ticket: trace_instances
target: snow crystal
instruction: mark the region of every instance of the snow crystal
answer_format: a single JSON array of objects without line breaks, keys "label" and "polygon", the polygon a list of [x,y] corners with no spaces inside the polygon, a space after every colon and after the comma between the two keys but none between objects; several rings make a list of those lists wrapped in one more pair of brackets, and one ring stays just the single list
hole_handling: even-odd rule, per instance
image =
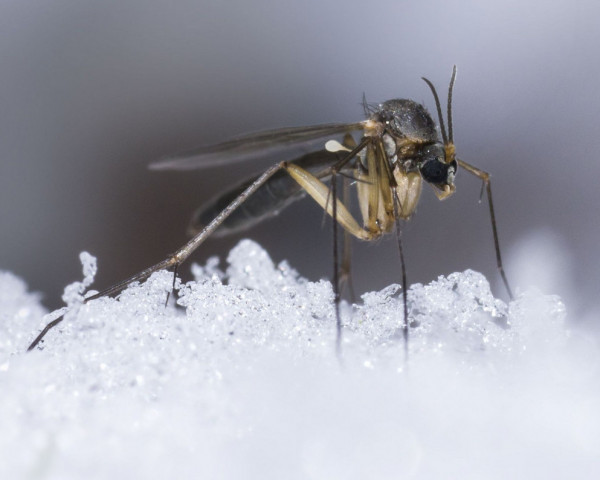
[{"label": "snow crystal", "polygon": [[26,284],[22,280],[10,273],[0,271],[0,370],[6,367],[9,356],[19,351],[24,343],[28,341],[33,329],[37,328],[46,312],[40,304],[40,299],[38,294],[27,292]]},{"label": "snow crystal", "polygon": [[87,252],[82,252],[79,257],[83,267],[84,279],[80,282],[75,282],[67,286],[62,297],[63,301],[69,306],[78,303],[82,303],[86,289],[92,284],[97,271],[97,263],[96,258],[92,256]]},{"label": "snow crystal", "polygon": [[410,337],[408,366],[402,345],[402,292],[398,284],[365,294],[357,305],[341,304],[344,333],[341,363],[335,353],[335,318],[329,281],[308,282],[285,262],[275,265],[261,246],[246,240],[232,250],[222,270],[216,257],[191,269],[196,280],[176,283],[176,300],[164,305],[174,280],[171,272],[156,272],[148,281],[130,286],[117,298],[104,298],[81,304],[96,271],[94,258],[82,254],[85,279],[66,288],[67,315],[34,352],[25,354],[26,347],[48,320],[37,296],[26,292],[25,284],[10,274],[0,274],[0,453],[0,478],[258,478],[373,479],[398,478],[596,478],[600,474],[599,355],[595,341],[567,328],[565,308],[559,298],[528,289],[508,305],[493,296],[486,278],[473,271],[452,274],[425,285],[414,285],[409,289]]}]

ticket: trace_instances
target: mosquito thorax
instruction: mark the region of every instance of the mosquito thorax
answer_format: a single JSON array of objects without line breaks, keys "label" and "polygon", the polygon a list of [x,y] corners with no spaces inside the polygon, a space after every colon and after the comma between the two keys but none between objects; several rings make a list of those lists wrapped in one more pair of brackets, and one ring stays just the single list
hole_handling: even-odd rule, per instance
[{"label": "mosquito thorax", "polygon": [[374,122],[380,123],[388,134],[398,139],[406,139],[426,143],[431,143],[439,141],[436,125],[432,118],[424,106],[418,103],[408,99],[392,99],[379,104],[370,118]]}]

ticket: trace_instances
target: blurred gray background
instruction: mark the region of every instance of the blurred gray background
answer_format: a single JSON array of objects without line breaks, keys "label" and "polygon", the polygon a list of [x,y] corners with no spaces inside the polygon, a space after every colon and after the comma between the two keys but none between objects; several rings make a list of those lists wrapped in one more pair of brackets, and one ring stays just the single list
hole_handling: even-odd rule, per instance
[{"label": "blurred gray background", "polygon": [[[568,297],[571,315],[593,324],[598,295],[598,211],[600,82],[598,1],[574,1],[333,1],[276,2],[263,0],[218,2],[182,0],[172,2],[129,0],[90,2],[21,0],[0,2],[0,267],[24,278],[33,290],[42,291],[47,307],[58,307],[63,286],[82,277],[77,253],[85,249],[100,258],[96,289],[105,287],[163,258],[186,240],[185,229],[194,209],[221,190],[270,165],[260,161],[233,167],[189,172],[150,172],[146,165],[166,155],[250,131],[268,128],[362,119],[361,94],[374,103],[399,96],[423,102],[433,111],[433,101],[421,75],[433,80],[444,99],[453,64],[460,68],[454,96],[455,139],[460,157],[492,173],[500,236],[513,289],[539,277],[543,287]],[[425,282],[449,272],[471,268],[484,272],[494,283],[497,294],[506,297],[497,277],[487,207],[478,203],[480,182],[460,171],[455,196],[441,204],[427,187],[417,214],[406,227],[404,237],[410,282]],[[307,199],[283,215],[246,234],[266,247],[276,262],[286,258],[305,276],[316,279],[331,275],[330,224],[322,229],[320,209]],[[358,292],[400,281],[395,239],[391,236],[372,245],[355,243],[354,278]],[[240,238],[210,240],[192,257],[196,262],[228,251]],[[545,283],[542,271],[549,268],[555,275]]]}]

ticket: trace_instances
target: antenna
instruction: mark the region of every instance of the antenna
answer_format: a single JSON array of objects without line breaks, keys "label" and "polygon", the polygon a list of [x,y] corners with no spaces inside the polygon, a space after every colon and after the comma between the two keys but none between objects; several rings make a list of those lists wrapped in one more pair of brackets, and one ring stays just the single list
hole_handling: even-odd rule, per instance
[{"label": "antenna", "polygon": [[450,143],[453,143],[453,137],[452,114],[452,97],[453,89],[456,77],[457,69],[456,65],[454,65],[452,74],[449,86],[448,97],[447,113],[448,123],[448,139]]},{"label": "antenna", "polygon": [[[439,98],[435,89],[434,85],[427,78],[423,77],[422,78],[427,84],[430,88],[433,94],[435,100],[439,121],[441,131],[444,144],[448,144],[448,138],[446,132],[443,118],[440,103]],[[452,89],[452,82],[450,87]]]}]

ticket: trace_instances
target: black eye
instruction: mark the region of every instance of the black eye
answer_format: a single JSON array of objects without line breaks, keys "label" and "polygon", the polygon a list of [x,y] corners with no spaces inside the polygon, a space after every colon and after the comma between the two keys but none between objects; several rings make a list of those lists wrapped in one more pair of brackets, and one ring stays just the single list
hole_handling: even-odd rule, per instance
[{"label": "black eye", "polygon": [[419,169],[424,180],[430,183],[435,184],[439,184],[446,183],[448,174],[448,169],[449,165],[435,159],[424,162]]}]

